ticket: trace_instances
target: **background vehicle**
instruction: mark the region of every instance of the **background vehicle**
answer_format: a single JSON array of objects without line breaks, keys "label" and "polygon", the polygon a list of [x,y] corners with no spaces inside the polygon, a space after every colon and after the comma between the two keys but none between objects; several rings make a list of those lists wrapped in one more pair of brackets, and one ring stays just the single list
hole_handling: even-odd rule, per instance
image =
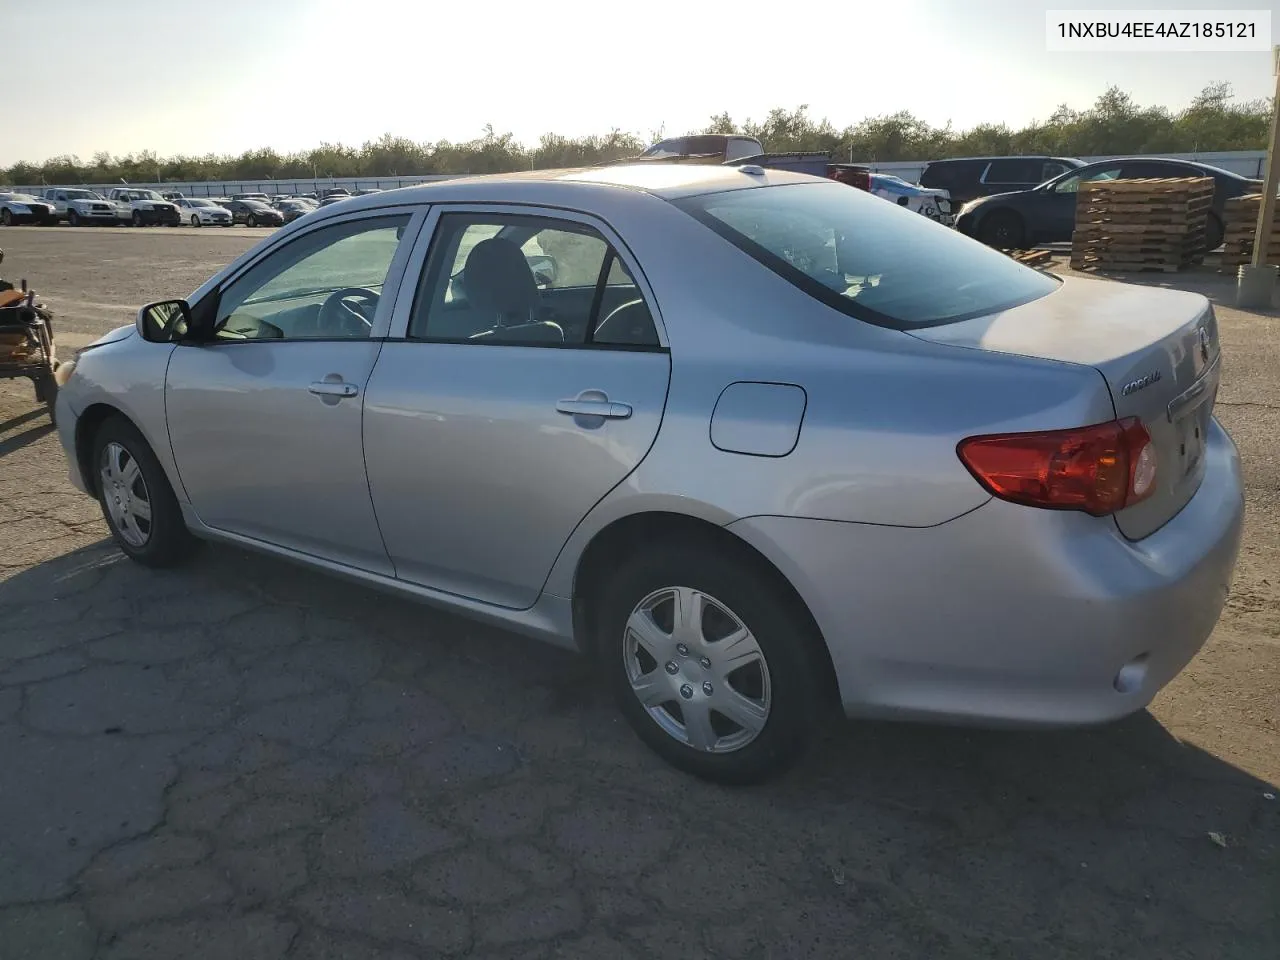
[{"label": "background vehicle", "polygon": [[18,224],[30,224],[49,225],[58,223],[58,217],[54,204],[48,201],[28,194],[9,192],[0,192],[0,224],[7,226]]},{"label": "background vehicle", "polygon": [[242,223],[250,227],[283,225],[285,221],[281,213],[262,201],[258,200],[240,200],[232,199],[221,204],[232,214],[233,223]]},{"label": "background vehicle", "polygon": [[355,199],[267,239],[183,300],[157,303],[80,354],[58,393],[59,433],[75,484],[97,496],[119,549],[144,565],[177,563],[199,535],[290,557],[594,654],[636,734],[674,765],[714,780],[757,781],[793,761],[829,706],[848,714],[1062,725],[1104,722],[1139,710],[1195,656],[1223,608],[1240,540],[1243,503],[1239,456],[1212,414],[1222,365],[1215,314],[1202,295],[1045,274],[886,202],[829,180],[721,166],[675,166],[661,179],[636,166],[473,178]]},{"label": "background vehicle", "polygon": [[1083,161],[1073,158],[1038,156],[953,158],[929,162],[919,176],[921,187],[945,190],[956,207],[978,197],[1031,188],[1060,175],[1075,167],[1083,166]]},{"label": "background vehicle", "polygon": [[233,221],[231,213],[227,209],[211,200],[202,198],[183,198],[174,201],[183,220],[194,227],[206,225],[231,226]]},{"label": "background vehicle", "polygon": [[117,204],[123,220],[127,209],[127,221],[136,227],[154,225],[177,226],[182,222],[175,204],[166,200],[155,190],[127,187],[113,188],[108,194],[108,199]]},{"label": "background vehicle", "polygon": [[93,223],[116,224],[120,218],[120,208],[113,202],[93,191],[81,188],[49,188],[43,194],[44,199],[52,203],[60,220],[66,220],[72,227]]},{"label": "background vehicle", "polygon": [[317,206],[301,200],[287,200],[280,203],[276,208],[282,216],[285,224],[290,223],[316,210]]},{"label": "background vehicle", "polygon": [[1080,182],[1084,180],[1194,177],[1213,177],[1215,184],[1213,203],[1206,222],[1206,250],[1216,249],[1224,241],[1224,207],[1227,200],[1247,193],[1260,191],[1263,183],[1213,166],[1194,161],[1152,158],[1117,158],[1078,167],[1030,190],[995,195],[972,201],[962,208],[957,217],[957,229],[992,246],[1013,249],[1044,243],[1070,241],[1075,226],[1076,196]]},{"label": "background vehicle", "polygon": [[161,197],[166,200],[176,203],[180,200],[184,198],[184,194],[177,191],[161,191]]},{"label": "background vehicle", "polygon": [[242,201],[254,200],[269,204],[271,198],[264,193],[238,193],[232,195],[230,199]]},{"label": "background vehicle", "polygon": [[693,162],[693,158],[727,161],[763,154],[765,149],[757,138],[739,135],[706,135],[683,136],[665,139],[653,144],[640,154],[640,159],[680,159]]},{"label": "background vehicle", "polygon": [[[56,377],[59,367],[53,336],[52,314],[23,280],[18,287],[0,277],[0,380],[24,377],[32,381],[37,402],[44,403],[56,425],[55,403],[58,387]],[[0,249],[0,263],[4,258],[4,252]]]}]

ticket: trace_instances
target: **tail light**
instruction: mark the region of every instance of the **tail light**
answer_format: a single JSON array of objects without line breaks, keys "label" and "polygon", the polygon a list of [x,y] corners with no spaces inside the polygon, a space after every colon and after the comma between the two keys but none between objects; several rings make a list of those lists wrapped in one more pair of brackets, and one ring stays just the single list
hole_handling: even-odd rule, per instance
[{"label": "tail light", "polygon": [[1008,501],[1041,508],[1083,511],[1095,516],[1108,515],[1135,504],[1151,494],[1155,487],[1157,461],[1150,435],[1138,418],[1126,419],[1066,430],[970,437],[956,447],[961,460],[980,483],[994,495]]}]

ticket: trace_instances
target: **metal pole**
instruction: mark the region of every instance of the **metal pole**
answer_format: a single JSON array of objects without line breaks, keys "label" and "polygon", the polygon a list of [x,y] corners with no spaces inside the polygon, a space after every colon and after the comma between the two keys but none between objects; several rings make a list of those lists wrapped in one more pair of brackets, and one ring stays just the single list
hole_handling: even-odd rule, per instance
[{"label": "metal pole", "polygon": [[1275,212],[1277,190],[1280,186],[1280,113],[1280,46],[1276,46],[1274,55],[1276,85],[1272,119],[1270,144],[1267,154],[1262,195],[1255,233],[1253,253],[1251,261],[1252,266],[1259,267],[1267,262]]},{"label": "metal pole", "polygon": [[1263,187],[1254,237],[1254,245],[1250,264],[1241,264],[1238,270],[1236,304],[1243,308],[1266,308],[1272,305],[1278,271],[1277,266],[1268,262],[1269,253],[1275,216],[1276,195],[1280,184],[1280,45],[1273,48],[1273,71],[1276,81],[1275,97],[1273,103],[1270,144],[1267,152]]}]

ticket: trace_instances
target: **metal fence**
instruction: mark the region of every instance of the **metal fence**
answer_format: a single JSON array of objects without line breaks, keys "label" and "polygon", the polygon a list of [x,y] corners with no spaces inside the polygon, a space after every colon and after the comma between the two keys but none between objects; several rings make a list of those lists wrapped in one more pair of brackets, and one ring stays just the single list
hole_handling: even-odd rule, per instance
[{"label": "metal fence", "polygon": [[[130,183],[129,186],[167,192],[172,191],[193,197],[221,197],[239,193],[263,193],[271,196],[279,194],[294,195],[312,193],[321,195],[327,190],[343,188],[353,193],[360,189],[392,189],[435,181],[460,178],[470,174],[449,174],[400,177],[313,178],[281,180],[181,181]],[[1149,154],[1140,156],[1201,161],[1252,178],[1263,178],[1266,151],[1232,151],[1225,152]],[[911,181],[917,180],[928,161],[908,161],[878,162],[872,161],[865,164],[873,171],[893,174]],[[102,192],[122,184],[65,184],[14,185],[13,189],[24,192],[39,192],[52,187],[82,187]],[[1079,158],[1086,162],[1112,159],[1121,155],[1099,155]]]}]

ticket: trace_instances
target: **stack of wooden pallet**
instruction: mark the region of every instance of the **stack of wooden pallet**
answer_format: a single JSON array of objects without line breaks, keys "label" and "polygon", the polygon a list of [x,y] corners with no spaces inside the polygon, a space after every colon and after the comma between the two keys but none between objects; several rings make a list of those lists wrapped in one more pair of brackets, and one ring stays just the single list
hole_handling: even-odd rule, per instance
[{"label": "stack of wooden pallet", "polygon": [[1214,180],[1207,178],[1186,178],[1085,181],[1079,185],[1070,264],[1076,270],[1094,269],[1105,271],[1177,271],[1204,261],[1206,217],[1213,200]]},{"label": "stack of wooden pallet", "polygon": [[[1251,262],[1261,195],[1253,194],[1227,200],[1225,207],[1225,243],[1221,264],[1221,270],[1234,274],[1240,265]],[[1280,218],[1273,225],[1265,262],[1280,265]]]}]

